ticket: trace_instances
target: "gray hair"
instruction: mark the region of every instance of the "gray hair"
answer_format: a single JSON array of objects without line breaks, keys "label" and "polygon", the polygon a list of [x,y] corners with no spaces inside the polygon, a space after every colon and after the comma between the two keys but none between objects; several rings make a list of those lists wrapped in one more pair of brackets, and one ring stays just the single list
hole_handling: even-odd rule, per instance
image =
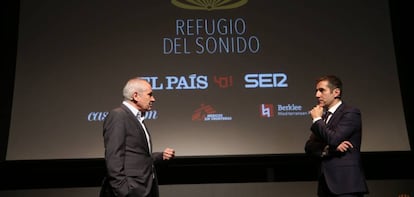
[{"label": "gray hair", "polygon": [[129,80],[128,80],[123,89],[123,94],[124,100],[131,100],[133,96],[134,93],[136,92],[140,94],[141,93],[146,89],[146,87],[143,82],[147,82],[146,80],[139,77],[137,77]]}]

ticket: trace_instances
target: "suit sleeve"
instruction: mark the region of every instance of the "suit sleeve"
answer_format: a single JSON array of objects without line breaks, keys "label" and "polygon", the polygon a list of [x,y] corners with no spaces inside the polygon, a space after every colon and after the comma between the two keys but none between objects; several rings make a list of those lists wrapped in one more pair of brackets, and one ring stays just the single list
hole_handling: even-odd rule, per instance
[{"label": "suit sleeve", "polygon": [[307,141],[306,140],[305,147],[305,153],[307,153],[309,155],[317,157],[321,157],[322,153],[323,150],[326,145],[326,143],[324,142],[319,138],[312,133]]},{"label": "suit sleeve", "polygon": [[340,121],[334,127],[330,128],[325,125],[322,121],[318,121],[311,125],[311,131],[317,136],[327,143],[330,147],[334,148],[338,146],[342,142],[350,139],[354,132],[361,128],[361,115],[358,109],[354,109],[352,110],[348,110],[343,112],[340,117]]},{"label": "suit sleeve", "polygon": [[152,153],[152,158],[154,162],[154,164],[157,164],[163,161],[163,152],[156,152]]}]

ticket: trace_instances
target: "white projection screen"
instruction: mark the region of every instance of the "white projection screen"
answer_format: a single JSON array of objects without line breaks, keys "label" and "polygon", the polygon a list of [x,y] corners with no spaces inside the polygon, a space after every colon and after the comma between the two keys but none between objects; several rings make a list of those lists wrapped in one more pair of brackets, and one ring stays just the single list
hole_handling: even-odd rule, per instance
[{"label": "white projection screen", "polygon": [[311,119],[307,112],[315,103],[315,79],[321,75],[334,74],[340,77],[344,83],[343,101],[361,108],[363,123],[362,152],[393,151],[410,151],[410,147],[403,108],[392,33],[388,0],[366,0],[331,1],[251,0],[213,1],[212,7],[201,5],[201,1],[174,0],[170,1],[114,0],[29,1],[21,0],[20,5],[17,54],[12,111],[6,160],[31,160],[85,158],[102,158],[104,153],[102,131],[102,123],[107,113],[122,103],[122,89],[127,79],[138,76],[145,77],[152,84],[156,100],[153,110],[147,114],[147,125],[153,137],[154,152],[169,147],[175,148],[177,156],[210,156],[288,154],[304,153],[304,144],[310,134]]}]

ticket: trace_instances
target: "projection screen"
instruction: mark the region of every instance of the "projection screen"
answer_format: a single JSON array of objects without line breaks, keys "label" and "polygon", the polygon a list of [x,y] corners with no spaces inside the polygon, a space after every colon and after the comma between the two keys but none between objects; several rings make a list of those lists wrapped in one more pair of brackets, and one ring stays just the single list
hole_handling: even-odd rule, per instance
[{"label": "projection screen", "polygon": [[134,77],[145,77],[152,85],[156,100],[153,110],[146,115],[146,122],[152,136],[154,151],[159,151],[167,147],[175,148],[177,156],[212,156],[304,153],[304,144],[310,134],[311,119],[308,112],[316,102],[315,95],[315,79],[321,75],[335,74],[344,81],[343,101],[361,108],[363,123],[362,151],[369,152],[410,150],[397,70],[388,4],[387,0],[363,1],[356,0],[342,1],[297,1],[283,0],[275,1],[255,0],[209,1],[209,5],[203,5],[201,1],[178,0],[166,1],[111,0],[33,1],[21,0],[15,82],[11,120],[6,160],[93,158],[103,158],[102,123],[108,112],[122,103],[122,89],[127,79]]}]

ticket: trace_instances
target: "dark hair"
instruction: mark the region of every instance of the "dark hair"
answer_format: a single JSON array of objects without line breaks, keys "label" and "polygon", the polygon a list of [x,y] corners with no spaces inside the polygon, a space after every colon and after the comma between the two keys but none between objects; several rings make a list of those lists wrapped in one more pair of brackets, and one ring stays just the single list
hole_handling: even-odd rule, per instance
[{"label": "dark hair", "polygon": [[327,81],[328,83],[328,87],[332,90],[336,88],[338,88],[340,91],[339,98],[342,97],[342,82],[340,78],[334,75],[326,75],[321,77],[316,80],[316,83],[318,83],[322,81]]}]

